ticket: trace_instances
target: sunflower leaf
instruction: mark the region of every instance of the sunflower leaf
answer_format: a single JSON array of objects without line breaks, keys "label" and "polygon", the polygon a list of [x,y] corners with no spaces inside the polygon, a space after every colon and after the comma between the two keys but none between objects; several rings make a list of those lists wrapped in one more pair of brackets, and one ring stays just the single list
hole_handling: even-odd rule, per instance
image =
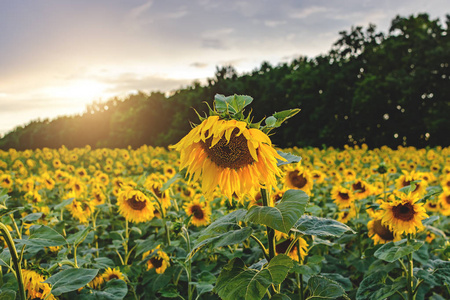
[{"label": "sunflower leaf", "polygon": [[93,295],[95,295],[95,299],[104,300],[119,300],[123,299],[126,295],[128,291],[128,288],[126,282],[122,280],[118,279],[112,279],[107,282],[105,288],[101,291],[92,290]]},{"label": "sunflower leaf", "polygon": [[282,284],[293,264],[291,259],[287,255],[281,254],[274,257],[264,269],[260,270],[250,269],[246,267],[243,261],[239,258],[232,259],[222,270],[217,280],[215,289],[219,296],[224,300],[239,299],[262,299],[268,287],[272,284]]},{"label": "sunflower leaf", "polygon": [[51,285],[51,293],[56,296],[69,292],[74,291],[84,286],[94,279],[97,274],[99,270],[97,269],[72,268],[70,269],[66,269],[59,272],[50,277],[43,282]]},{"label": "sunflower leaf", "polygon": [[390,242],[385,244],[377,250],[373,255],[377,258],[391,263],[402,257],[403,257],[418,250],[424,243],[423,241],[411,240],[409,245],[406,239],[401,240],[396,242]]},{"label": "sunflower leaf", "polygon": [[287,234],[304,213],[306,206],[309,200],[309,196],[304,191],[291,189],[285,192],[279,204],[274,207],[264,206],[253,206],[248,212],[245,218],[246,221],[268,226],[274,229]]},{"label": "sunflower leaf", "polygon": [[278,167],[284,165],[292,163],[298,163],[302,158],[299,156],[289,153],[284,152],[277,150],[277,153],[287,161],[277,160],[277,165]]},{"label": "sunflower leaf", "polygon": [[296,222],[292,231],[300,233],[306,235],[325,236],[329,236],[340,237],[345,233],[349,231],[355,233],[350,227],[336,220],[318,217],[306,215],[304,215]]},{"label": "sunflower leaf", "polygon": [[311,295],[306,299],[308,300],[331,299],[336,299],[342,297],[349,299],[346,294],[344,289],[342,288],[340,284],[335,281],[319,275],[315,275],[310,278],[308,282],[308,286],[310,290]]},{"label": "sunflower leaf", "polygon": [[66,240],[63,236],[53,229],[47,226],[41,225],[32,226],[37,228],[29,237],[28,239],[16,239],[14,240],[20,244],[30,246],[40,247],[61,246],[67,244]]}]

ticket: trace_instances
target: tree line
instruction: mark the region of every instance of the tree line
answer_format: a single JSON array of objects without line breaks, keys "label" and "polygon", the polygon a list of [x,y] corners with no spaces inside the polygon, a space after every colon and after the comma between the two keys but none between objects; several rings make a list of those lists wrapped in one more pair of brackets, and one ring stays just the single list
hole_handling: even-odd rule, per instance
[{"label": "tree line", "polygon": [[124,99],[113,98],[105,102],[95,102],[87,106],[87,111],[83,115],[59,117],[53,120],[38,120],[17,128],[0,139],[0,149],[32,149],[45,147],[56,148],[64,145],[69,148],[84,146],[118,148],[130,146],[136,148],[144,144],[156,146],[167,146],[175,143],[191,129],[189,122],[199,122],[194,109],[200,112],[208,110],[204,102],[211,104],[216,94],[230,95],[234,94],[251,95],[254,99],[252,104],[254,120],[261,120],[274,112],[292,108],[300,108],[301,112],[284,124],[272,138],[273,142],[280,147],[330,146],[341,147],[347,144],[366,144],[372,147],[403,145],[421,147],[450,146],[450,37],[449,33],[450,15],[447,15],[444,26],[438,19],[432,21],[427,14],[405,17],[397,16],[392,22],[388,33],[377,32],[376,26],[352,27],[350,31],[343,31],[328,53],[312,58],[302,57],[274,66],[266,62],[251,72],[239,75],[232,66],[217,67],[215,75],[204,84],[196,82],[167,96],[160,92],[130,94]]}]

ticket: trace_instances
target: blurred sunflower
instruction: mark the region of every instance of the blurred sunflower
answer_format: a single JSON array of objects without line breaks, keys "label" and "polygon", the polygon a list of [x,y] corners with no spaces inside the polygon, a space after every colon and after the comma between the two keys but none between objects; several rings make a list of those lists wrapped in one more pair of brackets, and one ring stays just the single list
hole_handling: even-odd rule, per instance
[{"label": "blurred sunflower", "polygon": [[192,201],[184,204],[184,209],[187,215],[191,217],[191,221],[193,225],[198,227],[207,225],[210,223],[211,209],[207,202],[200,202],[200,196],[196,196]]},{"label": "blurred sunflower", "polygon": [[294,246],[291,249],[289,253],[285,253],[287,252],[289,246],[294,239],[296,237],[291,237],[279,243],[275,246],[275,250],[277,254],[285,254],[289,256],[292,260],[299,261],[298,248],[298,243],[300,243],[300,256],[302,262],[306,256],[308,252],[307,247],[308,249],[308,244],[302,237],[298,237],[298,242],[296,242]]},{"label": "blurred sunflower", "polygon": [[450,215],[450,189],[444,189],[442,193],[439,195],[438,200],[439,198],[438,203],[440,204],[441,212],[443,215],[448,216]]},{"label": "blurred sunflower", "polygon": [[88,286],[94,289],[100,289],[101,286],[104,282],[105,281],[103,276],[101,275],[97,275],[89,284],[88,282]]},{"label": "blurred sunflower", "polygon": [[356,199],[360,200],[365,198],[371,194],[371,186],[366,182],[360,179],[356,179],[352,185],[351,186],[353,193]]},{"label": "blurred sunflower", "polygon": [[132,187],[125,186],[123,190],[119,194],[117,200],[117,204],[119,207],[119,213],[127,220],[131,222],[136,223],[145,222],[151,220],[154,216],[154,208],[153,204],[147,196],[141,192],[132,188]]},{"label": "blurred sunflower", "polygon": [[427,188],[428,184],[425,180],[421,180],[420,176],[418,174],[413,171],[412,172],[408,172],[404,170],[402,175],[396,180],[396,189],[400,189],[404,187],[410,186],[413,181],[415,185],[414,191],[412,193],[420,195],[424,195],[426,191],[426,186]]},{"label": "blurred sunflower", "polygon": [[170,266],[170,260],[169,256],[165,252],[160,249],[160,245],[158,245],[154,250],[145,252],[143,255],[142,259],[144,260],[148,255],[152,256],[147,261],[147,270],[154,269],[155,269],[156,273],[159,274],[163,274],[167,268],[168,267]]},{"label": "blurred sunflower", "polygon": [[309,195],[311,195],[311,191],[313,187],[314,183],[313,177],[309,171],[305,168],[301,166],[297,165],[297,167],[288,166],[286,170],[285,183],[286,186],[292,189],[297,189],[302,190]]},{"label": "blurred sunflower", "polygon": [[113,279],[118,279],[126,281],[124,276],[120,270],[115,268],[113,269],[108,267],[107,269],[106,267],[104,274],[103,272],[102,276],[105,282],[107,282]]},{"label": "blurred sunflower", "polygon": [[352,219],[356,216],[356,209],[354,205],[351,205],[349,208],[342,211],[338,213],[338,215],[337,219],[339,222],[346,223]]},{"label": "blurred sunflower", "polygon": [[258,188],[262,187],[269,188],[276,185],[276,176],[280,176],[281,172],[277,165],[277,159],[285,161],[272,146],[270,138],[264,133],[258,129],[248,127],[246,122],[231,120],[222,120],[217,116],[210,116],[192,130],[173,147],[180,152],[181,169],[186,168],[190,179],[198,180],[202,175],[202,186],[203,192],[207,198],[211,198],[214,190],[218,184],[221,191],[231,200],[233,193],[238,197],[249,192],[253,188]]},{"label": "blurred sunflower", "polygon": [[391,241],[397,241],[401,239],[401,235],[397,233],[392,231],[386,226],[382,224],[381,217],[382,212],[376,212],[373,219],[369,221],[367,225],[368,229],[368,236],[373,240],[375,245],[379,244],[383,244],[387,243]]},{"label": "blurred sunflower", "polygon": [[352,191],[339,185],[336,185],[332,188],[331,193],[331,197],[337,205],[341,208],[345,208],[350,207],[353,203],[355,199],[355,198]]},{"label": "blurred sunflower", "polygon": [[416,203],[419,199],[419,195],[412,193],[407,194],[403,193],[398,193],[396,198],[391,197],[390,201],[383,202],[380,206],[384,211],[381,217],[382,224],[389,227],[390,230],[399,234],[406,233],[410,233],[414,234],[418,231],[423,230],[422,220],[428,217],[422,203]]},{"label": "blurred sunflower", "polygon": [[48,299],[53,300],[57,299],[51,294],[51,289],[50,285],[43,282],[46,280],[46,276],[42,275],[37,272],[33,270],[22,269],[22,275],[23,279],[24,287],[27,293],[27,299]]}]

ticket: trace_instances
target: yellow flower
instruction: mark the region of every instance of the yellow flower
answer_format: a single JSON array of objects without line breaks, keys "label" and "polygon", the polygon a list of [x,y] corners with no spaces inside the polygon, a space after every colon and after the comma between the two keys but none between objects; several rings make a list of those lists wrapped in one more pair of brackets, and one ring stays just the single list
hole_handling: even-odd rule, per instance
[{"label": "yellow flower", "polygon": [[115,268],[114,269],[108,268],[106,268],[104,274],[103,272],[102,276],[105,282],[107,282],[113,279],[118,279],[126,281],[125,280],[124,276],[121,272],[121,271]]},{"label": "yellow flower", "polygon": [[277,165],[277,159],[284,160],[272,146],[270,138],[257,128],[247,128],[247,122],[232,120],[222,120],[217,116],[210,116],[199,125],[193,129],[173,147],[181,153],[181,169],[186,168],[189,179],[198,180],[202,175],[202,184],[203,194],[210,199],[218,184],[220,189],[231,201],[233,195],[239,197],[261,187],[269,189],[277,184],[276,177],[282,175]]},{"label": "yellow flower", "polygon": [[94,289],[100,289],[100,287],[104,282],[104,277],[101,275],[97,275],[89,284],[88,282],[88,286]]},{"label": "yellow flower", "polygon": [[286,186],[292,189],[296,189],[303,190],[306,194],[311,195],[311,191],[313,187],[314,181],[312,176],[310,172],[305,168],[300,166],[294,167],[289,166],[286,171],[285,182]]},{"label": "yellow flower", "polygon": [[160,250],[160,245],[158,245],[155,250],[145,252],[143,255],[142,259],[144,259],[148,256],[150,255],[150,257],[147,261],[147,270],[153,269],[154,268],[157,274],[163,274],[167,268],[168,267],[170,266],[170,259],[166,253],[164,251]]},{"label": "yellow flower", "polygon": [[360,200],[365,198],[371,194],[372,187],[366,182],[360,179],[356,179],[352,185],[351,186],[356,199]]},{"label": "yellow flower", "polygon": [[302,237],[298,237],[298,242],[296,242],[294,246],[291,249],[289,253],[286,253],[287,250],[292,241],[293,241],[294,237],[291,237],[281,242],[276,245],[275,248],[277,254],[285,254],[289,256],[292,260],[299,261],[298,248],[298,243],[300,243],[300,257],[302,262],[306,256],[308,252],[307,247],[308,249],[308,244]]},{"label": "yellow flower", "polygon": [[194,226],[203,226],[209,224],[210,222],[211,209],[207,202],[201,202],[199,201],[199,197],[195,197],[191,202],[185,203],[184,208],[187,215],[192,217],[191,221]]},{"label": "yellow flower", "polygon": [[382,224],[381,218],[382,212],[378,212],[374,214],[374,218],[368,222],[367,226],[368,228],[368,236],[373,240],[375,245],[380,244],[384,244],[391,241],[398,241],[402,238],[400,234],[389,229],[389,227]]},{"label": "yellow flower", "polygon": [[425,194],[428,184],[425,180],[421,180],[420,176],[413,171],[409,173],[406,171],[402,171],[403,173],[396,181],[396,189],[400,189],[404,187],[410,186],[412,181],[419,181],[414,183],[415,184],[415,188],[413,192],[414,194],[423,195]]},{"label": "yellow flower", "polygon": [[24,287],[27,293],[27,299],[48,299],[53,300],[57,299],[51,294],[51,289],[49,284],[42,282],[46,280],[44,276],[32,270],[23,269],[22,272]]},{"label": "yellow flower", "polygon": [[352,191],[343,187],[339,186],[341,185],[337,185],[332,188],[331,193],[331,197],[337,205],[341,208],[345,208],[350,207],[353,203],[355,199],[355,198]]},{"label": "yellow flower", "polygon": [[119,207],[119,213],[124,216],[126,220],[136,223],[145,222],[151,220],[154,216],[154,207],[152,203],[147,196],[143,194],[143,193],[128,186],[125,186],[123,190],[119,194],[117,199],[117,203]]},{"label": "yellow flower", "polygon": [[423,230],[422,220],[428,217],[422,203],[416,203],[419,199],[419,195],[412,193],[407,194],[399,193],[399,199],[394,199],[391,201],[383,202],[380,207],[384,210],[382,216],[381,215],[383,225],[388,226],[391,231],[401,234],[404,233],[410,233],[414,234],[418,231]]}]

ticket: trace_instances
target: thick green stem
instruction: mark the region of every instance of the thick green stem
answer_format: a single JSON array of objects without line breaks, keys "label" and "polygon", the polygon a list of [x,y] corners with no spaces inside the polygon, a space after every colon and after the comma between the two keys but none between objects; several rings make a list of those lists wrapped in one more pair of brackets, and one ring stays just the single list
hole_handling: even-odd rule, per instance
[{"label": "thick green stem", "polygon": [[[269,252],[269,257],[268,261],[270,262],[271,259],[276,256],[275,245],[275,233],[274,229],[270,228],[271,227],[266,226],[268,240]],[[260,190],[261,194],[264,207],[265,206],[269,206],[269,202],[267,193],[266,189],[262,189]]]},{"label": "thick green stem", "polygon": [[257,237],[252,234],[250,237],[257,242],[263,252],[264,256],[267,259],[265,260],[269,260],[269,255],[268,257],[267,251],[263,244],[262,243]]},{"label": "thick green stem", "polygon": [[[191,283],[192,279],[191,263],[191,259],[189,259],[188,262],[186,270],[188,278],[188,300],[192,300],[193,294],[193,287]],[[182,230],[183,234],[186,242],[187,243],[187,247],[188,253],[191,253],[191,249],[189,233],[186,227],[184,226],[183,225]]]},{"label": "thick green stem", "polygon": [[[411,253],[407,255],[408,261],[407,283],[408,300],[414,300],[415,298],[414,290],[413,273],[413,254]],[[409,246],[411,238],[411,237],[409,233],[407,240]]]},{"label": "thick green stem", "polygon": [[124,265],[127,265],[128,257],[128,249],[129,231],[128,220],[126,220],[125,223],[125,239],[123,243],[123,245],[125,253],[125,260],[123,262]]},{"label": "thick green stem", "polygon": [[[303,278],[303,274],[300,274],[296,273],[297,277],[297,281],[299,285],[299,298],[300,300],[304,300],[304,293]],[[300,249],[301,249],[300,241],[299,238],[297,242],[298,244],[298,255],[299,263],[302,264],[303,264],[303,259],[302,261],[301,253]]]},{"label": "thick green stem", "polygon": [[0,223],[0,228],[1,234],[4,238],[10,250],[11,258],[13,262],[16,277],[18,284],[19,293],[20,299],[25,300],[26,296],[23,282],[23,278],[22,271],[18,258],[17,252],[15,246],[15,245],[7,227],[2,223]]}]

